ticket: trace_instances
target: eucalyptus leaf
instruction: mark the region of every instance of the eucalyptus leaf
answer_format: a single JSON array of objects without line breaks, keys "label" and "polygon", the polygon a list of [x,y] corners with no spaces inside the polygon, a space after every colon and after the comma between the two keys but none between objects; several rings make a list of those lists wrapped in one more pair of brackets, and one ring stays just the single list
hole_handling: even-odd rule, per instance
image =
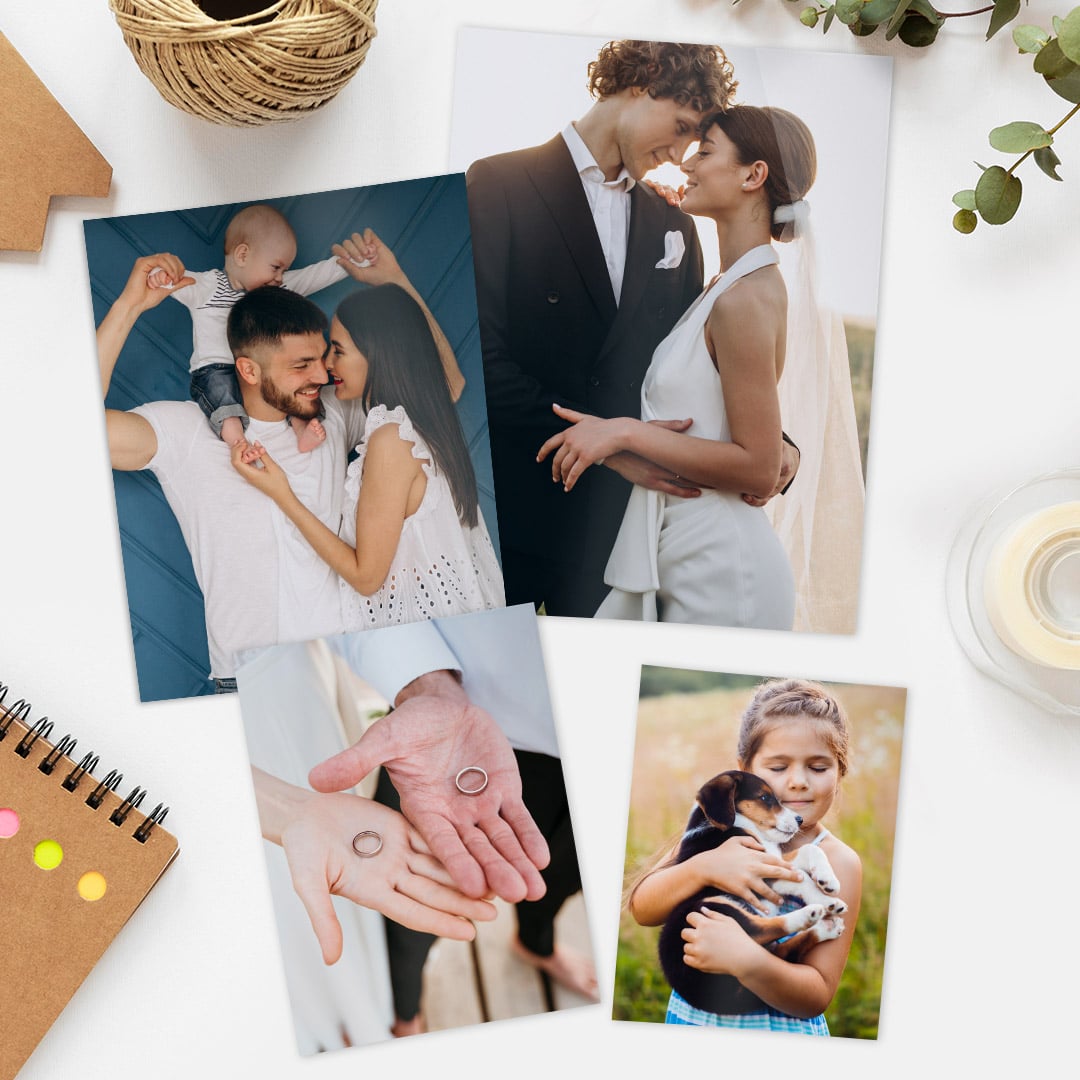
[{"label": "eucalyptus leaf", "polygon": [[835,6],[836,16],[837,20],[846,25],[850,25],[858,19],[860,11],[863,5],[863,0],[836,0]]},{"label": "eucalyptus leaf", "polygon": [[891,19],[902,0],[870,0],[863,7],[859,15],[860,22],[867,26],[876,26]]},{"label": "eucalyptus leaf", "polygon": [[1057,39],[1051,39],[1036,55],[1033,62],[1033,67],[1035,71],[1047,78],[1055,78],[1068,74],[1076,65],[1063,54]]},{"label": "eucalyptus leaf", "polygon": [[864,37],[875,33],[878,28],[876,25],[872,25],[864,24],[861,20],[857,20],[848,27],[852,34],[859,37]]},{"label": "eucalyptus leaf", "polygon": [[975,193],[974,189],[966,189],[956,193],[952,198],[952,202],[959,208],[971,211],[976,209]]},{"label": "eucalyptus leaf", "polygon": [[977,225],[977,218],[974,212],[968,209],[961,209],[957,211],[952,220],[953,227],[959,232],[963,234],[969,234],[974,231]]},{"label": "eucalyptus leaf", "polygon": [[899,29],[907,14],[908,6],[906,0],[899,0],[898,6],[890,18],[886,28],[886,39],[890,40],[897,35]]},{"label": "eucalyptus leaf", "polygon": [[1061,162],[1054,150],[1049,147],[1043,147],[1034,152],[1033,157],[1037,165],[1046,175],[1055,180],[1061,181],[1062,177],[1057,173],[1056,168]]},{"label": "eucalyptus leaf", "polygon": [[986,40],[990,39],[1004,26],[1015,18],[1019,13],[1022,0],[994,0],[994,6],[986,36]]},{"label": "eucalyptus leaf", "polygon": [[1061,24],[1062,22],[1061,18],[1056,15],[1052,17],[1052,25],[1054,34],[1057,35],[1060,33]]},{"label": "eucalyptus leaf", "polygon": [[1080,104],[1080,65],[1071,64],[1068,69],[1058,76],[1045,76],[1047,84],[1057,95],[1074,104]]},{"label": "eucalyptus leaf", "polygon": [[991,166],[983,173],[978,182],[975,191],[977,211],[988,224],[998,225],[1006,223],[1014,216],[1020,204],[1022,193],[1022,185],[1019,178],[1011,175],[1001,166]]},{"label": "eucalyptus leaf", "polygon": [[1062,20],[1058,33],[1058,43],[1064,55],[1075,63],[1080,64],[1080,7],[1074,9]]},{"label": "eucalyptus leaf", "polygon": [[818,18],[818,11],[812,6],[808,6],[801,11],[800,16],[800,22],[804,25],[812,28],[817,24]]},{"label": "eucalyptus leaf", "polygon": [[929,0],[909,0],[908,5],[908,11],[922,15],[928,20],[935,23],[940,24],[944,21],[937,10]]},{"label": "eucalyptus leaf", "polygon": [[988,136],[992,147],[1002,153],[1021,154],[1036,149],[1050,146],[1053,142],[1053,137],[1038,124],[1027,121],[1017,121],[993,129]]},{"label": "eucalyptus leaf", "polygon": [[903,42],[909,46],[919,48],[928,46],[933,43],[937,36],[942,23],[940,19],[936,22],[918,14],[911,14],[901,23],[898,35]]},{"label": "eucalyptus leaf", "polygon": [[823,24],[823,33],[827,33],[835,17],[835,7],[830,6],[826,12]]},{"label": "eucalyptus leaf", "polygon": [[1021,53],[1038,53],[1049,40],[1049,36],[1046,31],[1035,25],[1023,25],[1013,29],[1012,34],[1013,41],[1017,46]]}]

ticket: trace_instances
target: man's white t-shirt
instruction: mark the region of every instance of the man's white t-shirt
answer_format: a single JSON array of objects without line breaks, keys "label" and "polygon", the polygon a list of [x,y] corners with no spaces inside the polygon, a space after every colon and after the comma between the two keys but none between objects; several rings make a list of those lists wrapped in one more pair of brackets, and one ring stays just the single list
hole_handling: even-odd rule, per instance
[{"label": "man's white t-shirt", "polygon": [[[247,649],[335,634],[342,630],[339,580],[271,499],[247,483],[231,465],[229,447],[212,433],[200,408],[192,402],[159,401],[133,408],[153,426],[158,450],[147,467],[154,472],[180,526],[204,599],[211,677],[228,678],[235,674],[237,653]],[[339,403],[329,388],[324,393],[326,441],[311,453],[298,452],[296,434],[286,420],[271,422],[251,420],[247,440],[261,442],[288,476],[296,496],[334,532],[338,533],[348,450],[359,441],[364,417],[358,403]]]}]

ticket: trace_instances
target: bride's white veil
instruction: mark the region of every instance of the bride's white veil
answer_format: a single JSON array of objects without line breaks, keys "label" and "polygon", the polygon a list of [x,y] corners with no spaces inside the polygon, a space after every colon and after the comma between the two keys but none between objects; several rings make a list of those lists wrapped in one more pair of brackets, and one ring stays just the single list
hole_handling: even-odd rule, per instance
[{"label": "bride's white veil", "polygon": [[786,495],[773,498],[766,511],[791,561],[797,591],[794,629],[831,633],[853,633],[856,622],[863,525],[864,486],[845,332],[839,316],[821,311],[816,294],[816,260],[808,203],[801,201],[776,208],[773,220],[790,224],[795,242],[785,245],[783,264],[788,286],[788,322],[785,367],[778,385],[782,426],[801,451],[800,468]]}]

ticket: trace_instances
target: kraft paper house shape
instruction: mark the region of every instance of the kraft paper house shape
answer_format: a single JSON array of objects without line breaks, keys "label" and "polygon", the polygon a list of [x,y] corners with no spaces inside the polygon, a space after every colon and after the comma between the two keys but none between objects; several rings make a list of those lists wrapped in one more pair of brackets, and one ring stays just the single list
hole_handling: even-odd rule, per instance
[{"label": "kraft paper house shape", "polygon": [[109,191],[112,168],[42,83],[4,35],[0,34],[0,167],[0,250],[40,251],[51,195],[105,196]]}]

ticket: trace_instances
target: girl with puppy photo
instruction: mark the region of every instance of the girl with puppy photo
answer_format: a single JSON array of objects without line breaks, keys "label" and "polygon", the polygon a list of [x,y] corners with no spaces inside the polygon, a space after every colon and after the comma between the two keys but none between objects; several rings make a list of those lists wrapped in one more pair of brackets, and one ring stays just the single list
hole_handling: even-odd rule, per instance
[{"label": "girl with puppy photo", "polygon": [[[730,1012],[717,1013],[696,1007],[672,989],[664,1018],[665,1023],[794,1032],[827,1036],[831,1033],[824,1014],[837,993],[855,937],[863,896],[863,867],[859,855],[824,823],[837,801],[841,781],[849,771],[851,738],[846,711],[838,697],[823,685],[799,679],[765,681],[755,688],[738,719],[735,756],[737,768],[765,780],[786,812],[797,816],[798,830],[779,850],[789,856],[807,844],[817,846],[829,861],[847,909],[834,927],[837,936],[815,943],[798,962],[787,961],[754,940],[732,917],[704,908],[690,912],[681,931],[684,963],[697,971],[733,977],[740,984],[739,1005]],[[773,884],[800,880],[802,873],[765,848],[751,835],[735,835],[716,847],[677,861],[680,841],[668,845],[633,879],[627,902],[628,915],[641,927],[661,926],[678,906],[705,888],[725,893],[746,910],[760,913],[771,903],[783,914],[800,906],[801,901],[780,896]],[[639,757],[656,751],[639,746]],[[625,962],[620,940],[620,967]]]}]

